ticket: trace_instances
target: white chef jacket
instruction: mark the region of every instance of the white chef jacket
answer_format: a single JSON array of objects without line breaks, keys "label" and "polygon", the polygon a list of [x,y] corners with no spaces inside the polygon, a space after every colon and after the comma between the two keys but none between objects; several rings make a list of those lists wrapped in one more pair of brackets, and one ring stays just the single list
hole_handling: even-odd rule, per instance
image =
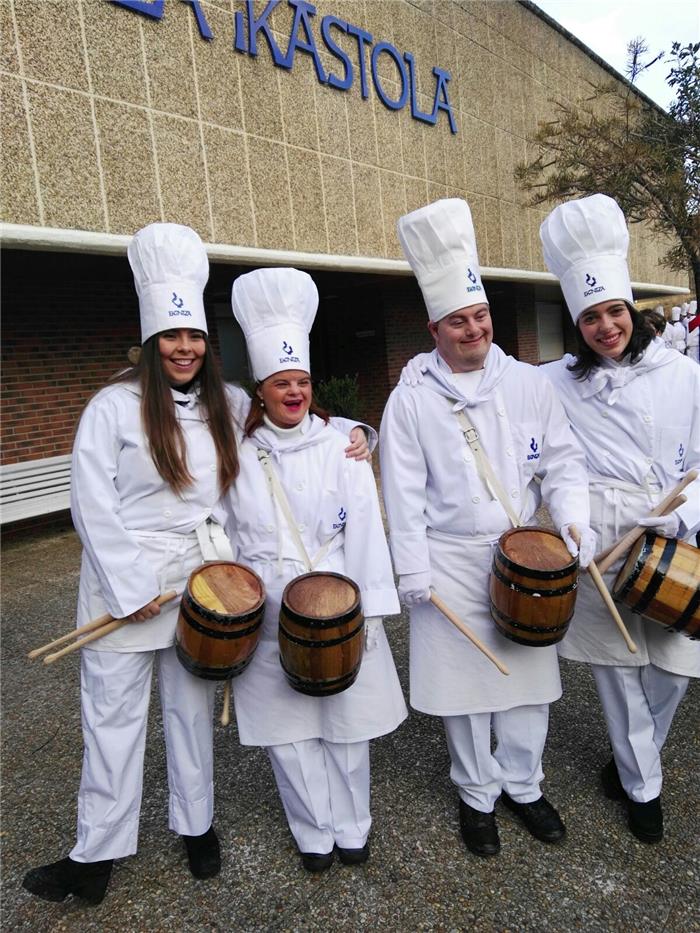
[{"label": "white chef jacket", "polygon": [[[591,523],[600,536],[600,548],[608,547],[626,533],[692,469],[700,469],[700,370],[688,359],[665,347],[658,337],[647,348],[641,360],[634,364],[619,364],[606,360],[582,382],[565,367],[573,362],[571,355],[542,367],[555,386],[578,439],[586,454],[591,496]],[[581,576],[575,618],[559,650],[562,657],[602,664],[642,665],[650,662],[671,672],[685,675],[700,674],[700,645],[682,635],[667,633],[662,625],[635,616],[622,605],[618,606],[639,651],[631,655],[586,575]],[[688,501],[676,511],[683,522],[682,533],[689,537],[700,528],[700,479],[684,489]],[[624,559],[618,560],[606,574],[606,583],[611,590]]]},{"label": "white chef jacket", "polygon": [[682,321],[672,323],[674,332],[673,337],[673,346],[680,354],[685,354],[687,343],[687,329]]},{"label": "white chef jacket", "polygon": [[477,473],[473,455],[464,438],[454,410],[463,406],[478,432],[487,457],[523,523],[530,522],[543,496],[557,527],[568,523],[589,524],[584,458],[574,438],[562,408],[546,380],[535,368],[507,356],[493,344],[485,361],[484,374],[475,395],[467,400],[450,380],[450,370],[435,350],[429,357],[424,383],[414,387],[399,384],[390,395],[380,430],[382,480],[395,568],[400,575],[429,571],[434,590],[510,668],[511,676],[505,677],[430,605],[415,606],[411,612],[411,704],[418,709],[440,716],[492,711],[550,702],[561,694],[555,647],[525,647],[502,637],[489,616],[488,582],[493,546],[511,524],[501,504],[490,496]]},{"label": "white chef jacket", "polygon": [[[77,624],[81,625],[106,612],[118,618],[131,614],[169,588],[181,593],[190,572],[203,561],[194,530],[212,515],[219,496],[216,450],[195,389],[187,395],[172,388],[175,413],[185,438],[188,466],[194,481],[179,497],[157,472],[142,428],[140,388],[137,383],[120,383],[103,388],[87,405],[80,420],[73,451],[71,479],[71,512],[83,545]],[[173,643],[179,605],[179,598],[163,607],[160,615],[149,621],[131,623],[91,644],[95,650],[142,651],[167,647]],[[232,410],[240,418],[249,402],[243,390],[230,386],[228,395]]]},{"label": "white chef jacket", "polygon": [[258,448],[270,451],[273,468],[283,487],[310,560],[331,542],[313,570],[343,573],[359,585],[365,618],[397,614],[399,606],[371,467],[345,458],[346,436],[314,416],[307,417],[300,430],[285,437],[265,426],[240,443],[241,473],[224,501],[229,517],[227,528],[239,561],[259,574],[265,586],[266,606],[261,639],[249,667],[235,680],[234,698],[241,744],[267,746],[318,738],[334,742],[360,742],[392,731],[408,715],[386,636],[380,628],[377,646],[365,651],[358,677],[350,688],[332,697],[310,697],[293,690],[287,682],[279,660],[278,624],[281,595],[287,583],[307,571],[278,505],[273,500],[257,454]]},{"label": "white chef jacket", "polygon": [[670,349],[674,348],[675,336],[675,330],[673,322],[667,321],[661,338],[665,346]]}]

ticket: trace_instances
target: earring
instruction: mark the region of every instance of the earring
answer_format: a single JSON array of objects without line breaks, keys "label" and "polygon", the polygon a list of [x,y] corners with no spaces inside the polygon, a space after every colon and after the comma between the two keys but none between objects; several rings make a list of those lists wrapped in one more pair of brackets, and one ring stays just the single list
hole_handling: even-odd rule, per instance
[{"label": "earring", "polygon": [[265,404],[263,399],[261,398],[259,398],[259,402],[261,409],[263,409],[265,408]]}]

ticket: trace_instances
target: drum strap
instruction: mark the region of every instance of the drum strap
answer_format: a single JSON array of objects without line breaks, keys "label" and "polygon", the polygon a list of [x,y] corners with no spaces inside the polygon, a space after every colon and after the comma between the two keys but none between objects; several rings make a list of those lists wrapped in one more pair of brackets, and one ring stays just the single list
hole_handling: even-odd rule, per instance
[{"label": "drum strap", "polygon": [[326,556],[334,538],[329,539],[321,548],[311,560],[301,537],[290,505],[283,487],[274,469],[268,452],[261,448],[257,450],[258,459],[266,475],[273,500],[277,502],[286,521],[291,536],[308,573]]},{"label": "drum strap", "polygon": [[455,413],[466,441],[473,453],[478,474],[491,494],[493,498],[499,501],[514,527],[520,527],[522,523],[512,507],[508,497],[500,481],[496,475],[480,443],[477,431],[462,409]]}]

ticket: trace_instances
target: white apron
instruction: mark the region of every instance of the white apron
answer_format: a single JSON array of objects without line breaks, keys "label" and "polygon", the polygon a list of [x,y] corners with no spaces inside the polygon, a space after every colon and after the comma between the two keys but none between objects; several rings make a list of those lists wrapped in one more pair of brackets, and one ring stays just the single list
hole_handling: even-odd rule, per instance
[{"label": "white apron", "polygon": [[[560,656],[572,660],[604,665],[641,666],[650,663],[671,673],[688,676],[700,676],[700,644],[677,632],[667,631],[664,626],[633,613],[621,603],[616,604],[638,650],[636,654],[630,652],[587,573],[579,575],[579,584],[574,618],[564,639],[558,646]],[[591,525],[600,537],[599,543],[602,550],[613,544],[634,526],[636,519],[649,512],[662,497],[659,486],[646,488],[607,478],[597,477],[590,481]],[[624,562],[625,554],[603,576],[611,593],[618,573]]]},{"label": "white apron", "polygon": [[[358,677],[353,685],[341,693],[326,697],[312,697],[299,693],[289,686],[280,663],[278,643],[278,621],[282,593],[287,583],[306,571],[300,562],[283,560],[283,575],[277,576],[277,562],[245,561],[263,579],[266,593],[266,609],[261,638],[250,666],[234,681],[234,701],[241,744],[263,746],[277,745],[318,738],[337,743],[361,742],[391,732],[406,718],[407,712],[390,648],[383,627],[379,626],[377,645],[365,650]],[[344,573],[342,550],[329,555],[314,569]]]},{"label": "white apron", "polygon": [[555,646],[529,647],[511,641],[500,634],[490,616],[488,586],[493,550],[498,538],[493,536],[456,537],[428,530],[432,588],[511,671],[506,677],[463,635],[430,604],[422,604],[411,608],[410,649],[411,705],[419,711],[433,715],[446,716],[501,711],[521,706],[545,704],[558,699],[562,692]]},{"label": "white apron", "polygon": [[[92,650],[126,652],[159,650],[174,644],[181,597],[190,574],[206,560],[221,559],[233,559],[231,549],[222,527],[214,523],[204,523],[191,533],[132,531],[131,535],[158,580],[160,594],[173,590],[179,595],[161,607],[160,615],[143,622],[132,622],[90,644]],[[82,557],[76,624],[80,626],[108,612],[98,577],[87,550],[83,549]]]}]

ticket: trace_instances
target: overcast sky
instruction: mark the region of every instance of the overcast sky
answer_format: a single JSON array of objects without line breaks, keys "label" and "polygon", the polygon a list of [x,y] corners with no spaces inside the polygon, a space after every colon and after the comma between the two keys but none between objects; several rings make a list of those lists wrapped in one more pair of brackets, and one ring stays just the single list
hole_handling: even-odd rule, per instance
[{"label": "overcast sky", "polygon": [[[641,35],[649,48],[650,58],[659,51],[670,51],[672,42],[678,41],[684,44],[700,41],[700,3],[696,0],[533,0],[538,6],[623,75],[625,71],[627,42]],[[673,98],[673,93],[664,80],[670,70],[666,61],[660,61],[641,76],[636,83],[640,90],[666,108]]]}]

